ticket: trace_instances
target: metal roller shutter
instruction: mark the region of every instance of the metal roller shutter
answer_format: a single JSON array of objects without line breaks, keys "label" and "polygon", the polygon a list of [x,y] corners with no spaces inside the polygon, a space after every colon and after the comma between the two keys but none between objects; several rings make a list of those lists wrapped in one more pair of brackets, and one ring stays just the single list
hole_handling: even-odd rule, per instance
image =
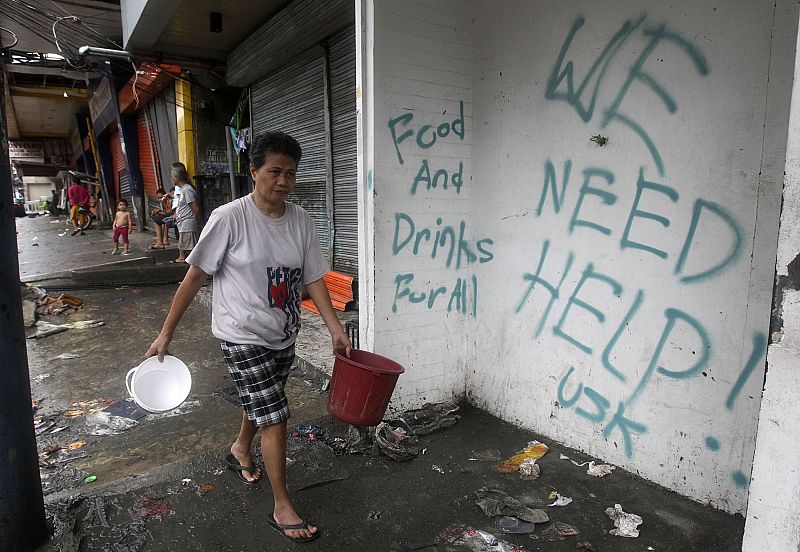
[{"label": "metal roller shutter", "polygon": [[305,208],[314,220],[322,249],[327,259],[330,243],[330,236],[326,198],[326,160],[325,155],[326,141],[324,117],[324,61],[322,48],[313,48],[294,60],[291,64],[255,83],[251,90],[253,135],[279,130],[288,133],[298,140],[303,150],[303,156],[298,170],[297,181],[289,200]]},{"label": "metal roller shutter", "polygon": [[178,161],[177,128],[174,87],[170,86],[145,106],[150,123],[156,149],[155,153],[160,171],[161,181],[167,191],[172,187],[170,175],[171,164]]},{"label": "metal roller shutter", "polygon": [[125,158],[122,147],[118,130],[114,129],[109,136],[109,144],[113,166],[113,175],[115,195],[114,201],[115,205],[113,210],[116,211],[116,202],[120,197],[130,197],[130,184],[126,177],[126,191],[125,195],[122,194],[123,190],[120,175],[124,173],[127,174]]},{"label": "metal roller shutter", "polygon": [[143,182],[143,186],[146,196],[155,197],[158,186],[158,176],[156,173],[153,145],[150,138],[150,130],[145,111],[139,111],[137,115],[137,130],[139,161],[139,165]]},{"label": "metal roller shutter", "polygon": [[358,277],[358,215],[357,192],[357,139],[355,83],[355,30],[353,25],[331,36],[328,42],[328,58],[330,81],[331,143],[334,192],[334,250],[333,269],[355,277]]}]

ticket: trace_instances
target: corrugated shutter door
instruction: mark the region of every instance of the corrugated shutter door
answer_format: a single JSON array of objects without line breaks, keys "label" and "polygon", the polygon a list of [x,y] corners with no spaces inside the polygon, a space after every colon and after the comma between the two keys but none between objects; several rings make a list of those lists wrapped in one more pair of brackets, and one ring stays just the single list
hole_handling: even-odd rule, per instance
[{"label": "corrugated shutter door", "polygon": [[251,88],[253,129],[253,136],[270,131],[283,131],[297,139],[304,151],[298,171],[296,184],[290,200],[306,209],[314,220],[322,249],[327,257],[330,241],[326,202],[326,175],[324,107],[324,62],[321,48],[313,48],[295,59],[291,64],[255,83]]},{"label": "corrugated shutter door", "polygon": [[155,171],[152,146],[150,139],[150,134],[144,110],[137,113],[137,125],[139,164],[142,177],[144,190],[146,195],[151,197],[155,197],[158,186],[158,179]]},{"label": "corrugated shutter door", "polygon": [[333,269],[355,277],[358,277],[358,215],[357,192],[357,138],[355,84],[355,31],[353,25],[331,36],[328,43],[329,53],[331,123],[332,143],[331,141],[334,190],[334,252]]},{"label": "corrugated shutter door", "polygon": [[[121,189],[120,174],[126,171],[126,167],[125,158],[123,153],[118,130],[114,129],[109,136],[109,144],[112,158],[114,187],[116,196],[114,199],[114,204],[122,196]],[[127,193],[126,197],[130,196],[130,187],[128,181],[127,186]],[[113,210],[116,210],[115,205]]]}]

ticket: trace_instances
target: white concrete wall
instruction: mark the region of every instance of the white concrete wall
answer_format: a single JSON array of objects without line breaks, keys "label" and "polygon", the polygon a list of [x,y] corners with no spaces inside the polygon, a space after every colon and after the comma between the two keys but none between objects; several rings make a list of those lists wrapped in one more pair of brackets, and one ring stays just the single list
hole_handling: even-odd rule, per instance
[{"label": "white concrete wall", "polygon": [[[788,117],[788,86],[771,56],[774,42],[795,31],[797,19],[774,18],[774,2],[643,2],[632,8],[628,2],[550,4],[506,1],[501,7],[480,3],[476,23],[475,137],[475,185],[487,199],[475,221],[496,239],[496,257],[488,280],[505,284],[489,287],[481,316],[481,339],[494,346],[479,349],[473,364],[484,369],[468,379],[474,402],[501,416],[695,498],[732,512],[745,510],[764,371],[778,221],[786,131],[774,117]],[[768,81],[771,70],[786,93],[771,103]],[[546,182],[550,163],[560,208]],[[609,139],[603,148],[589,138],[597,133]],[[560,289],[555,300],[542,281]]]},{"label": "white concrete wall", "polygon": [[[406,365],[394,404],[405,406],[464,392],[472,402],[504,418],[726,511],[745,511],[764,374],[798,10],[791,2],[739,1],[624,2],[399,2],[361,3],[372,11],[372,93],[374,146],[371,158],[374,245],[363,271],[374,276],[374,290],[365,305],[373,311],[373,349]],[[463,187],[411,189],[424,161],[451,174],[463,161]],[[447,265],[446,249],[431,253],[437,230],[451,225],[457,237],[463,220],[464,235],[461,266]],[[451,133],[427,147],[440,123],[444,134],[464,101],[464,138]],[[467,282],[465,313],[446,307],[457,279]],[[446,290],[429,308],[430,290],[440,287]],[[407,220],[431,235],[409,233]],[[604,147],[589,139],[598,134],[609,139]]]},{"label": "white concrete wall", "polygon": [[[473,140],[472,109],[472,3],[464,0],[425,0],[421,2],[399,1],[362,4],[362,13],[366,12],[369,40],[373,40],[372,83],[363,92],[371,95],[374,152],[364,162],[369,164],[363,190],[374,208],[374,259],[360,259],[361,279],[374,277],[373,301],[360,301],[360,309],[372,309],[372,314],[362,314],[363,320],[373,316],[376,323],[366,346],[403,364],[407,373],[400,378],[392,405],[402,407],[464,395],[464,369],[469,349],[469,321],[475,314],[475,278],[479,261],[458,253],[458,241],[463,223],[465,239],[475,251],[474,242],[480,239],[470,216],[475,195],[472,182],[471,145]],[[444,172],[439,173],[436,189],[414,181],[427,164],[432,180],[438,171],[447,171],[448,186],[444,186]],[[455,173],[458,185],[452,185]]]}]

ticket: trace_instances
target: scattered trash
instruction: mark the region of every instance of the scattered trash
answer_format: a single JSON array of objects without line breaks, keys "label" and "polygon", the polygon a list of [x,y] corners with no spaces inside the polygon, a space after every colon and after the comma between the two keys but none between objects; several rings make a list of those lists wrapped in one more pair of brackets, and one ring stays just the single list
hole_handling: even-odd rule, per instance
[{"label": "scattered trash", "polygon": [[84,320],[63,324],[61,324],[60,327],[68,329],[89,329],[104,326],[104,320]]},{"label": "scattered trash", "polygon": [[434,464],[433,466],[432,464],[432,469],[437,472],[443,474],[445,474],[445,470],[439,466]]},{"label": "scattered trash", "polygon": [[48,373],[44,374],[42,374],[34,377],[33,379],[32,377],[32,381],[39,383],[40,383],[46,379],[50,378],[52,374]]},{"label": "scattered trash", "polygon": [[193,480],[189,478],[185,478],[181,480],[181,486],[188,486],[192,481]]},{"label": "scattered trash", "polygon": [[84,446],[88,443],[85,439],[81,439],[70,443],[65,447],[64,448],[69,451],[75,450]]},{"label": "scattered trash", "polygon": [[37,300],[37,304],[36,313],[40,315],[59,315],[65,313],[70,313],[75,312],[80,309],[83,304],[83,299],[72,294],[64,293],[56,297],[49,296],[45,295],[44,297]]},{"label": "scattered trash", "polygon": [[424,455],[426,454],[428,449],[427,448],[424,448],[421,450],[421,454]]},{"label": "scattered trash", "polygon": [[540,476],[541,470],[540,466],[536,462],[538,460],[529,458],[525,460],[519,464],[518,470],[520,474],[520,479],[525,480],[532,480],[536,479]]},{"label": "scattered trash", "polygon": [[99,497],[95,497],[93,502],[87,511],[82,521],[89,527],[94,526],[110,527],[107,518],[105,504],[103,498]]},{"label": "scattered trash", "polygon": [[584,542],[579,542],[576,544],[576,548],[588,550],[590,552],[596,552],[596,551],[592,544],[588,541],[582,541]]},{"label": "scattered trash", "polygon": [[196,400],[187,400],[178,407],[166,412],[158,413],[150,413],[147,415],[149,420],[156,420],[188,414],[201,405],[200,401]]},{"label": "scattered trash", "polygon": [[127,418],[113,415],[106,411],[101,411],[88,414],[86,418],[86,426],[88,434],[96,436],[107,436],[120,434],[138,425],[137,421]]},{"label": "scattered trash", "polygon": [[95,482],[97,480],[97,476],[93,475],[89,475],[82,481],[87,484]]},{"label": "scattered trash", "polygon": [[549,517],[545,511],[540,509],[533,509],[526,506],[515,498],[498,489],[490,489],[483,487],[474,492],[477,499],[474,503],[481,508],[488,517],[511,516],[521,520],[536,523],[544,523],[549,521]]},{"label": "scattered trash", "polygon": [[546,454],[549,449],[546,444],[536,441],[532,441],[528,443],[527,447],[518,453],[502,462],[495,468],[502,473],[511,473],[517,471],[520,464],[528,459],[532,459],[537,460]]},{"label": "scattered trash", "polygon": [[64,353],[54,358],[53,360],[70,360],[75,359],[82,358],[86,355],[81,354],[69,353]]},{"label": "scattered trash", "polygon": [[511,534],[528,534],[533,532],[535,528],[535,523],[524,521],[512,516],[504,516],[499,518],[498,518],[496,523],[497,527],[501,532]]},{"label": "scattered trash", "polygon": [[450,545],[465,548],[474,552],[524,552],[525,549],[521,547],[496,538],[495,536],[487,532],[478,530],[463,524],[456,524],[448,527],[441,532],[436,538],[436,544],[441,546]]},{"label": "scattered trash", "polygon": [[113,398],[103,398],[87,401],[79,401],[71,404],[71,407],[64,412],[64,417],[69,418],[93,413],[105,410],[109,405],[118,400]]},{"label": "scattered trash", "polygon": [[612,529],[609,533],[616,536],[635,538],[639,536],[639,532],[637,527],[644,522],[641,517],[635,514],[624,512],[620,504],[615,504],[613,508],[610,507],[605,510],[606,515],[614,522],[615,529]]},{"label": "scattered trash", "polygon": [[416,435],[425,435],[448,428],[455,424],[460,417],[456,412],[460,409],[455,403],[449,402],[442,403],[429,403],[422,406],[422,408],[404,411],[396,421],[402,422],[410,432]]},{"label": "scattered trash", "polygon": [[553,542],[559,540],[563,540],[569,536],[576,536],[581,532],[575,527],[565,523],[564,522],[554,521],[544,530],[535,537],[536,538],[550,542]]},{"label": "scattered trash", "polygon": [[562,507],[570,504],[573,500],[572,498],[563,496],[557,493],[556,494],[554,502],[548,505],[550,507]]},{"label": "scattered trash", "polygon": [[197,495],[202,496],[216,490],[216,486],[210,483],[206,483],[198,486],[197,491]]},{"label": "scattered trash", "polygon": [[39,320],[36,324],[37,332],[27,337],[30,339],[40,339],[66,331],[68,329],[61,326],[48,323]]},{"label": "scattered trash", "polygon": [[294,438],[302,437],[311,442],[324,440],[325,436],[325,432],[323,428],[317,424],[305,423],[298,426],[293,430],[292,435]]},{"label": "scattered trash", "polygon": [[617,467],[607,464],[597,464],[593,461],[578,462],[561,453],[559,458],[562,460],[568,460],[577,467],[581,467],[588,466],[587,474],[596,477],[604,477],[612,472]]},{"label": "scattered trash", "polygon": [[138,421],[147,416],[148,413],[136,404],[133,399],[126,399],[124,400],[120,400],[108,406],[108,408],[104,411],[114,416],[130,419],[138,422]]},{"label": "scattered trash", "polygon": [[377,521],[381,516],[383,512],[381,511],[370,511],[367,516],[367,521]]},{"label": "scattered trash", "polygon": [[321,387],[321,392],[323,393],[329,390],[331,379],[329,378],[325,378]]},{"label": "scattered trash", "polygon": [[102,320],[87,320],[85,321],[80,321],[64,324],[57,325],[42,321],[36,322],[37,332],[28,337],[28,339],[40,339],[63,332],[69,329],[88,329],[105,325]]},{"label": "scattered trash", "polygon": [[416,439],[412,436],[405,435],[401,437],[392,430],[390,425],[382,421],[376,428],[375,433],[375,441],[378,446],[381,453],[392,459],[400,461],[406,461],[415,458],[418,454],[418,449],[416,445]]},{"label": "scattered trash", "polygon": [[610,474],[617,467],[607,464],[601,464],[595,465],[594,462],[590,462],[587,470],[587,474],[592,476],[601,478],[606,476]]},{"label": "scattered trash", "polygon": [[142,517],[151,516],[160,518],[171,513],[171,508],[169,503],[166,498],[162,497],[148,495],[139,500],[134,506],[133,515],[136,517]]}]

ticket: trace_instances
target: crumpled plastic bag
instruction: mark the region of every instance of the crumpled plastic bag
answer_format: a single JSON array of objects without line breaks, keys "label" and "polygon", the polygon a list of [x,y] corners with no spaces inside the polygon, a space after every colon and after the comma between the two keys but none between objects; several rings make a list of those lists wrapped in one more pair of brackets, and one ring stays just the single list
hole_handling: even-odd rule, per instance
[{"label": "crumpled plastic bag", "polygon": [[404,411],[397,419],[403,423],[409,431],[416,435],[424,435],[445,429],[454,425],[460,419],[460,415],[456,414],[460,408],[455,403],[449,402],[441,403],[428,403],[417,409]]},{"label": "crumpled plastic bag", "polygon": [[382,422],[376,427],[375,434],[375,442],[383,454],[392,459],[400,461],[407,461],[413,459],[418,455],[419,451],[416,445],[416,438],[406,433],[402,435],[395,432],[388,423]]},{"label": "crumpled plastic bag", "polygon": [[643,524],[643,519],[638,515],[624,512],[620,504],[615,504],[614,508],[608,507],[605,512],[614,522],[615,528],[608,532],[612,535],[634,538],[639,536],[638,525]]},{"label": "crumpled plastic bag", "polygon": [[530,508],[521,503],[519,500],[498,489],[490,489],[486,487],[482,487],[474,492],[477,499],[474,503],[481,508],[488,517],[509,516],[533,523],[544,523],[549,521],[549,515],[543,510]]},{"label": "crumpled plastic bag", "polygon": [[104,411],[100,411],[87,414],[86,419],[86,426],[88,434],[96,436],[105,435],[115,435],[127,431],[139,424],[138,422],[129,418],[113,415]]},{"label": "crumpled plastic bag", "polygon": [[536,459],[529,458],[525,460],[519,465],[518,470],[520,474],[520,479],[525,480],[532,480],[536,479],[540,476],[541,470],[540,466],[536,463]]}]

